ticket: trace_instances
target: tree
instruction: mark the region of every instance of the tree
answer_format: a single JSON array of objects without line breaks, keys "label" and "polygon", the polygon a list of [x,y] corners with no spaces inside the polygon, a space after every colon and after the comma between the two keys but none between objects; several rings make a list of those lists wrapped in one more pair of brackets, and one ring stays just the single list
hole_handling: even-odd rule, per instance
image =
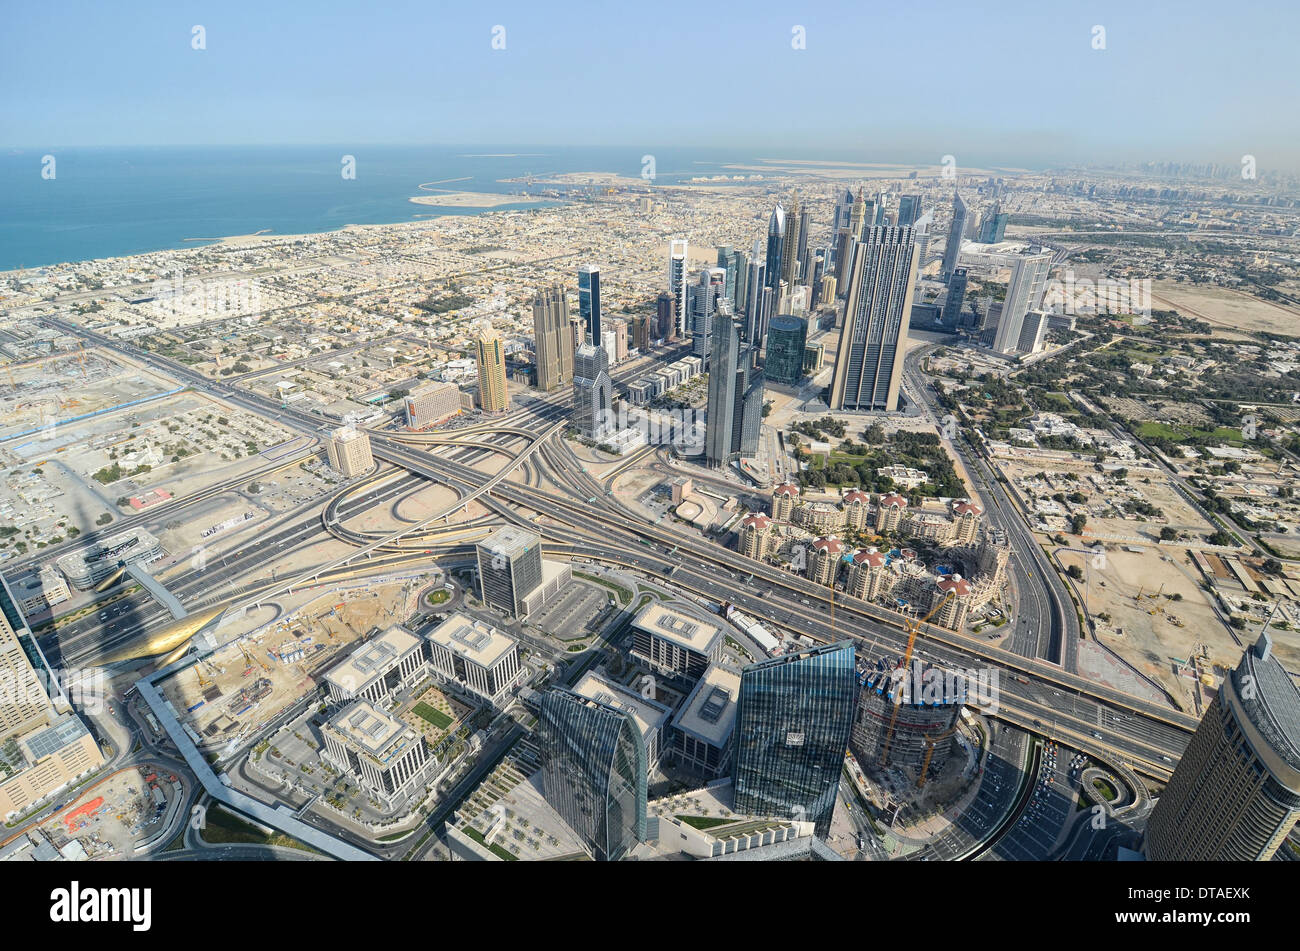
[{"label": "tree", "polygon": [[1163,541],[1171,541],[1177,538],[1177,532],[1169,526],[1163,526],[1160,531],[1160,539]]},{"label": "tree", "polygon": [[1079,565],[1073,564],[1067,568],[1067,573],[1069,577],[1077,581],[1082,580],[1083,576],[1083,572]]},{"label": "tree", "polygon": [[1083,513],[1077,513],[1072,517],[1071,524],[1071,532],[1076,535],[1081,534],[1087,522],[1087,516]]}]

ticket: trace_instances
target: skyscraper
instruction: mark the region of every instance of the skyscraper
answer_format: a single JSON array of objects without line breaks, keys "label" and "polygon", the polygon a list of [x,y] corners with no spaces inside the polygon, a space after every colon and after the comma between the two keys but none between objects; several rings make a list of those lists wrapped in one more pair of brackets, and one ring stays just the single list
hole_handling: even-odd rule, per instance
[{"label": "skyscraper", "polygon": [[1274,654],[1267,628],[1245,653],[1212,700],[1146,825],[1145,854],[1157,861],[1260,861],[1270,859],[1300,819],[1300,690]]},{"label": "skyscraper", "polygon": [[678,299],[670,290],[659,294],[656,304],[656,319],[653,333],[656,338],[667,341],[675,339],[677,335],[677,311]]},{"label": "skyscraper", "polygon": [[573,340],[570,332],[567,296],[563,286],[556,282],[552,287],[538,291],[533,303],[537,388],[545,392],[550,392],[571,382],[573,375]]},{"label": "skyscraper", "polygon": [[901,227],[914,226],[921,215],[922,195],[907,194],[900,197],[897,224]]},{"label": "skyscraper", "polygon": [[745,313],[746,304],[748,297],[748,279],[750,260],[750,256],[742,250],[734,250],[732,254],[732,262],[730,276],[734,274],[734,296],[732,297],[733,311],[737,314]]},{"label": "skyscraper", "polygon": [[724,287],[724,295],[734,303],[736,291],[736,275],[734,268],[733,248],[729,245],[718,245],[716,249],[716,266],[724,271],[725,278]]},{"label": "skyscraper", "polygon": [[711,365],[709,370],[706,424],[706,461],[709,466],[717,468],[727,465],[731,458],[732,431],[735,424],[736,377],[735,373],[741,358],[741,348],[735,322],[728,308],[723,306],[713,316]]},{"label": "skyscraper", "polygon": [[676,302],[676,319],[677,323],[671,336],[683,340],[686,335],[686,324],[688,311],[687,290],[687,273],[688,241],[684,239],[671,239],[670,244],[668,271],[669,290]]},{"label": "skyscraper", "polygon": [[980,223],[978,238],[978,243],[989,244],[995,244],[1004,240],[1009,214],[1001,212],[999,203],[995,202],[985,213]]},{"label": "skyscraper", "polygon": [[580,434],[589,439],[598,439],[608,434],[612,424],[612,383],[608,373],[608,356],[603,346],[584,344],[575,352],[574,399],[574,424]]},{"label": "skyscraper", "polygon": [[779,202],[774,208],[769,219],[765,264],[766,274],[766,286],[778,290],[782,274],[782,251],[786,230],[785,212]]},{"label": "skyscraper", "polygon": [[941,269],[941,276],[943,280],[947,280],[957,265],[962,239],[966,227],[967,217],[967,208],[955,190],[954,195],[951,221]]},{"label": "skyscraper", "polygon": [[744,667],[742,672],[735,726],[736,745],[733,780],[737,813],[797,819],[814,823],[816,835],[824,838],[828,834],[851,729],[858,686],[852,642],[805,649]]},{"label": "skyscraper", "polygon": [[860,241],[866,228],[872,223],[867,221],[867,205],[864,190],[860,188],[858,194],[854,200],[850,210],[849,228],[851,237],[855,240]]},{"label": "skyscraper", "polygon": [[647,755],[642,735],[631,714],[618,707],[556,686],[541,695],[538,726],[543,791],[547,801],[585,844],[597,861],[618,861],[646,837]]},{"label": "skyscraper", "polygon": [[712,319],[720,300],[725,300],[725,272],[717,267],[700,271],[699,281],[688,286],[689,316],[689,328],[692,340],[692,351],[707,368],[710,358],[710,335],[712,327]]},{"label": "skyscraper", "polygon": [[916,254],[913,229],[879,226],[871,228],[855,255],[849,280],[850,286],[843,320],[830,396],[830,409],[897,411],[915,278]]},{"label": "skyscraper", "polygon": [[1053,255],[1049,252],[1019,255],[1015,261],[992,348],[1001,353],[1013,353],[1018,351],[1025,316],[1029,310],[1038,308],[1043,298]]},{"label": "skyscraper", "polygon": [[806,345],[807,323],[803,318],[787,314],[775,316],[769,326],[766,341],[766,357],[764,363],[765,380],[786,385],[796,385],[803,376],[804,349]]},{"label": "skyscraper", "polygon": [[543,581],[542,549],[540,536],[512,524],[499,529],[477,544],[476,551],[481,601],[513,617],[527,616],[526,599]]},{"label": "skyscraper", "polygon": [[603,338],[603,330],[601,325],[600,280],[599,268],[593,265],[584,265],[578,268],[579,312],[582,321],[587,342],[599,346]]},{"label": "skyscraper", "polygon": [[506,380],[504,344],[496,329],[487,326],[476,336],[476,353],[479,389],[479,406],[485,412],[502,412],[509,408],[509,396]]},{"label": "skyscraper", "polygon": [[809,277],[810,263],[808,251],[809,209],[806,203],[800,208],[798,237],[795,254],[797,265],[797,269],[792,275],[791,281],[806,285],[810,283]]},{"label": "skyscraper", "polygon": [[964,268],[956,268],[950,278],[948,283],[946,300],[941,315],[942,324],[955,328],[959,325],[964,297],[968,281],[968,271]]},{"label": "skyscraper", "polygon": [[792,195],[790,208],[785,212],[785,231],[782,242],[781,259],[781,278],[788,286],[793,286],[798,277],[799,261],[798,250],[800,242],[800,225],[803,220],[797,193]]}]

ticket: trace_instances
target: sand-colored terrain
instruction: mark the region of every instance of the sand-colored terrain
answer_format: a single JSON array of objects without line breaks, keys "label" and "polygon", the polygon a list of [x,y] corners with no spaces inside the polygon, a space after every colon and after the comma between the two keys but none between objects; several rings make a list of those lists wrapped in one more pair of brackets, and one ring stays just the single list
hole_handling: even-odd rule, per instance
[{"label": "sand-colored terrain", "polygon": [[1300,309],[1262,300],[1250,294],[1226,288],[1161,281],[1152,284],[1152,301],[1157,308],[1172,308],[1189,317],[1200,319],[1228,331],[1260,331],[1294,335],[1300,331]]}]

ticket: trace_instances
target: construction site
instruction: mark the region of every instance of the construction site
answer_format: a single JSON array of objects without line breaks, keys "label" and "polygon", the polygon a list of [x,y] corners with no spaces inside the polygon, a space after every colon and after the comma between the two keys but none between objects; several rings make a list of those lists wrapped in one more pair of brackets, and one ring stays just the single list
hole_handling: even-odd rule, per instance
[{"label": "construction site", "polygon": [[338,589],[318,595],[302,606],[239,637],[162,682],[162,689],[192,740],[205,752],[225,756],[259,734],[276,715],[316,688],[317,678],[338,656],[375,629],[388,627],[396,614],[404,617],[414,609],[414,587],[408,580]]}]

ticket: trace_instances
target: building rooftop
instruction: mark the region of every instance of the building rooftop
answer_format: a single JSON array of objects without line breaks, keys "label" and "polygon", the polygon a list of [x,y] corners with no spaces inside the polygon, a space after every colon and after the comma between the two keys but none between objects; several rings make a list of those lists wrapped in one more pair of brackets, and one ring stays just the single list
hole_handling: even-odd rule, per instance
[{"label": "building rooftop", "polygon": [[389,669],[400,658],[420,645],[419,639],[399,626],[393,626],[355,650],[325,675],[326,681],[350,693],[358,693]]},{"label": "building rooftop", "polygon": [[671,641],[685,648],[704,654],[710,653],[717,639],[722,636],[722,628],[712,622],[671,610],[659,602],[651,602],[632,621],[634,627]]},{"label": "building rooftop", "polygon": [[349,746],[359,753],[366,754],[382,765],[417,739],[416,734],[405,724],[393,717],[377,709],[369,701],[359,700],[347,705],[332,716],[327,725]]},{"label": "building rooftop", "polygon": [[430,640],[447,648],[462,658],[485,667],[491,667],[507,654],[516,643],[514,639],[484,621],[461,614],[454,614],[426,635]]},{"label": "building rooftop", "polygon": [[741,679],[737,672],[711,664],[677,712],[674,722],[679,729],[718,748],[722,747],[733,729]]},{"label": "building rooftop", "polygon": [[494,532],[478,545],[495,553],[499,553],[511,560],[541,545],[541,539],[538,534],[514,525],[507,525]]},{"label": "building rooftop", "polygon": [[574,692],[584,697],[624,711],[631,715],[643,737],[653,730],[661,728],[671,713],[668,707],[634,692],[629,688],[606,679],[588,670],[573,688]]},{"label": "building rooftop", "polygon": [[[1266,631],[1259,640],[1245,651],[1242,661],[1232,674],[1238,695],[1251,720],[1273,749],[1292,769],[1300,770],[1300,690],[1272,651],[1271,639]],[[1244,691],[1241,678],[1254,677],[1254,691]],[[1251,699],[1244,699],[1243,694],[1248,692],[1252,694]]]}]

